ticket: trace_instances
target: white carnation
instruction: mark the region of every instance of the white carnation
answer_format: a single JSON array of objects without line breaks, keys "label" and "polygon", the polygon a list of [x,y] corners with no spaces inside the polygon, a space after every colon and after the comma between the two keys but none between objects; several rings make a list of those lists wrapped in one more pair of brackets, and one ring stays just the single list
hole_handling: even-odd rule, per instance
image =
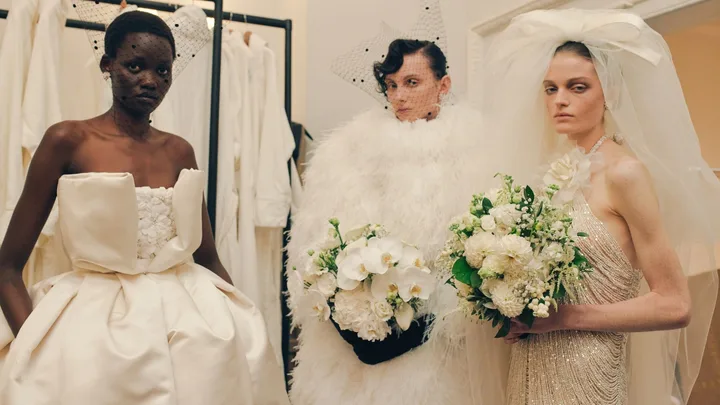
[{"label": "white carnation", "polygon": [[335,305],[332,317],[342,330],[350,330],[358,332],[361,326],[370,319],[375,317],[370,306],[369,296],[363,292],[358,292],[340,291],[335,296]]},{"label": "white carnation", "polygon": [[526,265],[532,258],[533,251],[529,241],[517,235],[507,235],[502,237],[500,241],[502,254],[506,256],[510,257],[513,265]]},{"label": "white carnation", "polygon": [[502,314],[511,318],[519,316],[523,312],[525,305],[521,299],[515,295],[513,290],[507,283],[500,282],[495,285],[490,292],[492,296],[492,300]]},{"label": "white carnation", "polygon": [[486,257],[483,263],[482,269],[487,272],[492,273],[500,274],[504,274],[510,265],[510,259],[508,256],[497,254],[493,254]]},{"label": "white carnation", "polygon": [[485,257],[495,252],[497,248],[497,238],[489,232],[481,232],[472,236],[465,241],[465,256],[468,262],[473,268],[480,269],[483,265],[483,261]]}]

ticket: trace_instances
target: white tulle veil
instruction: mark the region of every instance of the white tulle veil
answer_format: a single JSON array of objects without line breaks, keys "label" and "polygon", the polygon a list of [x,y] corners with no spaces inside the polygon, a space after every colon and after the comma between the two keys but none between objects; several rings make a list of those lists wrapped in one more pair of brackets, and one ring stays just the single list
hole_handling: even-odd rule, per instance
[{"label": "white tulle veil", "polygon": [[630,404],[669,404],[672,396],[686,403],[698,374],[718,291],[715,250],[720,238],[720,183],[701,156],[699,143],[668,48],[662,37],[637,16],[617,11],[568,9],[535,11],[516,17],[494,42],[488,53],[488,72],[483,108],[493,122],[493,136],[501,137],[507,150],[497,152],[507,157],[498,169],[514,175],[521,181],[531,181],[538,168],[565,144],[564,139],[553,131],[547,119],[542,96],[542,82],[556,49],[567,41],[581,42],[589,48],[604,91],[607,107],[606,124],[609,134],[621,133],[628,149],[643,162],[651,174],[658,196],[664,223],[690,282],[693,303],[692,320],[689,327],[683,330],[632,334],[629,346]]}]

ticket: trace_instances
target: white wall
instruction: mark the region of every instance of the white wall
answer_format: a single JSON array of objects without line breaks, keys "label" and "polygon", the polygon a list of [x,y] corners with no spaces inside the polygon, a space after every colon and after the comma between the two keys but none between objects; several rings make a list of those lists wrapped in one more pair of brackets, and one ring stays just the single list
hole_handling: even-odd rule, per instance
[{"label": "white wall", "polygon": [[[334,75],[329,69],[334,58],[344,53],[362,41],[377,35],[382,20],[396,28],[402,30],[409,29],[417,19],[421,2],[417,0],[365,0],[361,1],[309,0],[307,15],[308,28],[307,35],[308,50],[307,59],[307,127],[312,134],[330,129],[377,103],[370,96]],[[443,16],[448,35],[448,61],[455,91],[460,94],[465,93],[466,83],[466,48],[467,4],[472,0],[444,0],[442,4],[443,8]]]}]

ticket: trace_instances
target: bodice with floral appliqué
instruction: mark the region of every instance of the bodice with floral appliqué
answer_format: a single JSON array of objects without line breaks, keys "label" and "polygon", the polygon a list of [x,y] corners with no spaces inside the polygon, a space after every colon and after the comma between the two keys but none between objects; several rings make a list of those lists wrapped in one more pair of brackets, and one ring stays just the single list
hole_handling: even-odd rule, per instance
[{"label": "bodice with floral appliqu\u00e9", "polygon": [[156,255],[165,244],[177,235],[174,212],[172,207],[173,195],[173,188],[160,188],[138,187],[136,191],[138,217],[137,252],[137,258],[142,261],[154,259]]}]

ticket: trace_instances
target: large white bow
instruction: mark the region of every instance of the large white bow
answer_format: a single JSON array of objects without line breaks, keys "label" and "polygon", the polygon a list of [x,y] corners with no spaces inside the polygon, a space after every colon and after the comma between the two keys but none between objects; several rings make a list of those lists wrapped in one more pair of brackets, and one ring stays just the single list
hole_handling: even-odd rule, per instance
[{"label": "large white bow", "polygon": [[532,45],[532,43],[556,43],[558,46],[567,41],[574,41],[583,43],[589,47],[606,50],[622,50],[635,54],[656,66],[660,61],[662,54],[644,44],[642,39],[643,31],[650,29],[641,18],[633,14],[624,12],[605,10],[587,10],[567,9],[565,10],[537,10],[519,16],[512,20],[511,26],[517,26],[527,41],[524,45]]}]

